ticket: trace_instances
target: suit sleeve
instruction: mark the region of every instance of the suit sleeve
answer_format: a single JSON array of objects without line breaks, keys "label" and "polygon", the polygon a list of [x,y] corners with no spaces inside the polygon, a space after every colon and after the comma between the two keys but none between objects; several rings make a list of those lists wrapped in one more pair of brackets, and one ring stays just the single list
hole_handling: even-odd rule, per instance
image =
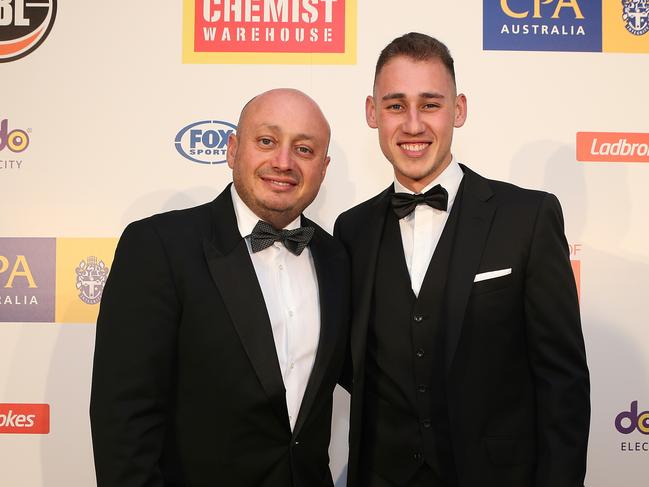
[{"label": "suit sleeve", "polygon": [[[351,325],[348,329],[346,343],[345,358],[339,379],[338,380],[338,384],[351,394],[353,382],[353,366],[351,354]],[[349,256],[349,252],[345,241],[341,235],[341,224],[340,222],[341,218],[339,215],[334,225],[334,237],[344,244],[345,249]]]},{"label": "suit sleeve", "polygon": [[166,485],[161,459],[165,454],[165,439],[173,433],[169,427],[171,414],[175,365],[175,348],[179,306],[174,284],[162,243],[149,219],[129,225],[124,232],[117,247],[115,258],[103,294],[97,326],[92,382],[90,414],[97,483],[98,487],[154,487]]},{"label": "suit sleeve", "polygon": [[546,195],[540,206],[532,241],[525,281],[525,309],[530,360],[535,382],[537,409],[537,462],[536,487],[582,487],[585,478],[587,445],[590,418],[589,377],[580,320],[577,292],[569,257],[568,247],[564,234],[563,218],[559,201],[552,195]]}]

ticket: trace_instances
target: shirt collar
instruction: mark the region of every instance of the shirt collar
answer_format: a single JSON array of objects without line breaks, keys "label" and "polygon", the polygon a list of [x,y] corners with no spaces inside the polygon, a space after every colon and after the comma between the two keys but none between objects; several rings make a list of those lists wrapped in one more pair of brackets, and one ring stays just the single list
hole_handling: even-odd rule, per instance
[{"label": "shirt collar", "polygon": [[[230,190],[236,218],[239,232],[242,237],[247,237],[251,234],[254,227],[260,219],[243,201],[236,190],[234,184],[231,184]],[[301,217],[299,216],[283,228],[288,229],[293,229],[301,227]]]},{"label": "shirt collar", "polygon": [[[424,193],[439,183],[448,193],[448,208],[450,208],[457,194],[464,173],[453,155],[450,164],[439,175],[424,188],[422,189],[420,193]],[[410,194],[414,194],[414,192],[402,185],[395,177],[394,182],[394,188],[395,192],[401,192]]]}]

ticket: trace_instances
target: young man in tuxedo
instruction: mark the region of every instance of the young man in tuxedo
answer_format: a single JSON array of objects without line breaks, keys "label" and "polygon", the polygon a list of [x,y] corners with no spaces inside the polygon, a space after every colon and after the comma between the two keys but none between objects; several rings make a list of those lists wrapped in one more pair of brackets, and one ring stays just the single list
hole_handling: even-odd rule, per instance
[{"label": "young man in tuxedo", "polygon": [[444,44],[426,35],[412,32],[392,41],[382,52],[377,63],[372,97],[366,97],[366,122],[378,132],[380,148],[394,169],[395,182],[380,194],[340,215],[334,231],[348,249],[352,265],[352,304],[351,355],[353,367],[349,472],[348,487],[581,487],[584,482],[589,421],[589,381],[576,292],[559,202],[553,195],[483,178],[456,160],[451,153],[452,132],[464,124],[467,114],[467,98],[456,92],[453,58]]},{"label": "young man in tuxedo", "polygon": [[156,215],[128,225],[121,238],[103,296],[97,327],[91,402],[91,422],[98,487],[164,487],[175,486],[300,487],[333,486],[328,463],[333,388],[339,376],[345,354],[349,310],[349,273],[347,255],[342,245],[300,213],[313,201],[324,178],[328,163],[329,126],[316,103],[298,90],[278,89],[254,97],[242,110],[237,133],[228,140],[227,161],[233,172],[233,182],[214,201],[194,208]]}]

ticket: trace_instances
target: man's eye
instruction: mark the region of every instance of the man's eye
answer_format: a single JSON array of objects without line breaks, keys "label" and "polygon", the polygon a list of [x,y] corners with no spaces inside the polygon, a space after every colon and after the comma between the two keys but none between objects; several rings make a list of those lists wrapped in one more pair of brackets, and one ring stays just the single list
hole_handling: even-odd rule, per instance
[{"label": "man's eye", "polygon": [[311,148],[304,146],[298,146],[297,149],[297,151],[303,154],[309,154],[313,152]]},{"label": "man's eye", "polygon": [[388,110],[400,110],[402,107],[402,105],[400,104],[392,104],[387,107]]},{"label": "man's eye", "polygon": [[259,141],[260,145],[264,146],[268,146],[272,145],[272,140],[269,138],[260,138]]},{"label": "man's eye", "polygon": [[434,103],[431,103],[424,105],[424,108],[427,109],[434,109],[439,108],[439,105]]}]

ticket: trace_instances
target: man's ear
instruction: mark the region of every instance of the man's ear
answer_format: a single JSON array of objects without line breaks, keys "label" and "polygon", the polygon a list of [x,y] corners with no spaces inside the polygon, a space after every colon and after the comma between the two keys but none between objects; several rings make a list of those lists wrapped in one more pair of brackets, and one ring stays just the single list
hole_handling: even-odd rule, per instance
[{"label": "man's ear", "polygon": [[466,120],[467,116],[467,97],[463,94],[459,94],[456,98],[454,127],[458,128],[463,126]]},{"label": "man's ear", "polygon": [[373,96],[368,95],[366,99],[365,107],[367,124],[372,128],[377,128],[378,126],[376,119],[376,108]]},{"label": "man's ear", "polygon": [[231,169],[233,168],[238,144],[238,140],[236,134],[230,134],[228,138],[226,157],[228,165]]}]

